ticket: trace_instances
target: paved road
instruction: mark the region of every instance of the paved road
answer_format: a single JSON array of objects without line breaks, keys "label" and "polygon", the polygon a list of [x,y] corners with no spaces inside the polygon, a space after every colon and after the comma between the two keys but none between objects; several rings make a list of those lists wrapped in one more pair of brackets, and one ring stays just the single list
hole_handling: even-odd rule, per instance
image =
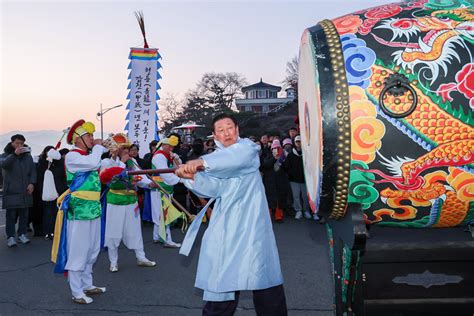
[{"label": "paved road", "polygon": [[[2,209],[0,209],[0,231],[5,229],[5,219],[6,221],[5,214],[6,210]],[[1,206],[1,202],[0,200],[0,204]],[[1,200],[1,195],[0,198]]]},{"label": "paved road", "polygon": [[[71,300],[70,292],[65,277],[52,274],[52,265],[49,260],[51,243],[35,236],[29,245],[19,245],[15,248],[7,248],[2,226],[0,242],[0,316],[9,315],[68,315],[83,314],[106,315],[135,315],[139,314],[160,315],[201,315],[202,301],[202,292],[193,287],[196,269],[199,244],[195,246],[189,258],[179,255],[177,249],[166,249],[151,242],[152,226],[144,226],[143,231],[147,256],[158,263],[157,268],[140,268],[136,266],[133,252],[123,249],[119,253],[120,272],[112,274],[108,270],[108,259],[106,253],[101,253],[94,268],[94,279],[96,285],[107,287],[107,293],[97,297],[93,303],[86,306],[74,304]],[[310,220],[302,220],[286,219],[284,224],[274,224],[283,271],[289,315],[333,315],[330,271],[327,242],[324,227]],[[251,293],[243,292],[240,299],[237,315],[255,315]],[[175,240],[180,241],[185,236],[176,228],[173,232]],[[2,209],[0,225],[4,225],[4,211]],[[201,226],[201,235],[205,227]]]}]

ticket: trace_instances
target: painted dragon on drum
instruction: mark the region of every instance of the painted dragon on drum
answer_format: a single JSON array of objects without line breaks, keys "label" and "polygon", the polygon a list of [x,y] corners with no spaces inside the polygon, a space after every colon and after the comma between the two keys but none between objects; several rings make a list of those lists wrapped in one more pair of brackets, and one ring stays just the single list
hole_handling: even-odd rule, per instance
[{"label": "painted dragon on drum", "polygon": [[[450,59],[456,58],[460,59],[456,49],[456,44],[460,45],[465,47],[465,41],[473,42],[472,36],[474,28],[474,14],[469,9],[455,9],[451,10],[439,10],[432,12],[429,17],[411,18],[393,18],[385,21],[375,29],[384,29],[391,30],[393,34],[392,38],[388,41],[381,38],[374,34],[372,34],[375,40],[384,45],[391,47],[402,47],[405,49],[394,52],[393,55],[395,62],[402,67],[412,69],[417,65],[428,66],[432,73],[431,80],[434,81],[440,73],[439,69],[442,68],[446,74]],[[410,40],[412,36],[417,38],[419,42],[397,42],[396,39],[403,38]],[[421,32],[426,34],[420,37]]]},{"label": "painted dragon on drum", "polygon": [[[351,107],[351,146],[352,156],[349,201],[363,202],[367,222],[382,225],[406,227],[451,227],[468,223],[474,219],[474,58],[474,11],[468,1],[452,1],[449,8],[441,1],[430,1],[422,0],[380,7],[337,19],[333,22],[341,37],[346,70],[349,80],[349,91]],[[382,111],[379,98],[389,77],[395,74],[400,74],[406,77],[416,96],[417,103],[414,111],[402,118],[391,117]],[[413,105],[414,95],[408,91],[392,94],[388,93],[383,96],[384,106],[392,113],[404,113]],[[389,147],[393,136],[402,137],[415,143],[420,147],[400,155]],[[360,81],[353,80],[362,70],[371,75]]]},{"label": "painted dragon on drum", "polygon": [[[335,315],[383,315],[408,311],[412,314],[467,314],[474,309],[474,296],[465,294],[472,288],[472,237],[464,232],[474,230],[474,0],[407,0],[359,11],[334,19],[321,21],[304,31],[300,44],[298,87],[299,114],[305,175],[311,208],[320,218],[327,219],[326,225],[334,280]],[[457,276],[456,286],[445,281],[448,276]],[[439,278],[440,283],[433,283],[434,278]]]}]

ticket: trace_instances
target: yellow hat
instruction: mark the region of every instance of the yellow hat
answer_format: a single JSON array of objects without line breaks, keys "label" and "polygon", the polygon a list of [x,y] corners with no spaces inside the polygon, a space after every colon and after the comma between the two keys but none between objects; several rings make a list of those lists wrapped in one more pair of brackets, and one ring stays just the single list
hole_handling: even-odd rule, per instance
[{"label": "yellow hat", "polygon": [[95,125],[91,122],[86,122],[82,119],[74,123],[69,130],[67,137],[67,143],[71,145],[75,143],[75,141],[78,136],[82,136],[86,134],[91,134],[92,136],[95,131]]},{"label": "yellow hat", "polygon": [[174,147],[178,145],[179,141],[178,137],[174,135],[169,136],[171,137],[165,138],[161,141],[161,144],[167,144]]}]

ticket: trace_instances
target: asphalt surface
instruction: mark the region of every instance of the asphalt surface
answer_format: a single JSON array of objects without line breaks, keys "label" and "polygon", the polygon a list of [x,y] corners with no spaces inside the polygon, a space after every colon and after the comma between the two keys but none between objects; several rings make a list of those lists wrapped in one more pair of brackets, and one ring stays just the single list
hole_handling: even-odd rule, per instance
[{"label": "asphalt surface", "polygon": [[[150,225],[142,227],[147,257],[158,262],[156,268],[138,268],[133,252],[121,247],[119,254],[119,272],[111,274],[108,270],[109,264],[106,252],[101,252],[94,268],[94,285],[107,287],[107,292],[94,298],[94,303],[87,305],[79,305],[72,302],[67,280],[64,276],[53,274],[50,259],[51,242],[33,236],[30,244],[10,248],[6,247],[5,228],[5,209],[0,211],[0,229],[3,235],[0,239],[0,315],[74,315],[78,314],[107,315],[201,315],[203,303],[202,292],[194,287],[200,237],[199,235],[189,258],[179,255],[177,250],[165,248],[151,242],[152,229]],[[311,220],[286,218],[284,223],[274,225],[285,283],[284,284],[289,315],[333,315],[332,280],[330,276],[330,267],[327,240],[324,226]],[[251,292],[242,292],[236,315],[255,315]],[[173,232],[174,241],[181,241],[185,235],[176,227]],[[202,225],[200,235],[207,226]]]}]

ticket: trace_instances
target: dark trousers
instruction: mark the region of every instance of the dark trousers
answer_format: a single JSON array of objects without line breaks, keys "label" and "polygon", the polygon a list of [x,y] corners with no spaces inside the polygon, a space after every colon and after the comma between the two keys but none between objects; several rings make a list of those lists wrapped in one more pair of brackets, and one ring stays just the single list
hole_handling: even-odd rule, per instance
[{"label": "dark trousers", "polygon": [[[283,285],[277,286],[262,290],[253,290],[253,300],[256,314],[260,316],[287,316],[287,311],[286,300]],[[235,294],[235,300],[231,301],[215,302],[206,302],[202,314],[205,316],[217,315],[221,316],[234,315],[238,304],[240,292],[236,291]]]},{"label": "dark trousers", "polygon": [[44,236],[43,231],[43,206],[42,195],[40,190],[35,190],[33,193],[33,206],[34,207],[30,208],[29,215],[29,223],[33,223],[34,236]]},{"label": "dark trousers", "polygon": [[53,234],[54,232],[54,227],[56,218],[57,210],[56,200],[52,201],[43,201],[43,234]]},{"label": "dark trousers", "polygon": [[19,235],[26,234],[27,230],[28,220],[28,208],[15,208],[11,209],[6,209],[6,232],[7,238],[15,237],[15,225],[19,217],[18,233]]}]

